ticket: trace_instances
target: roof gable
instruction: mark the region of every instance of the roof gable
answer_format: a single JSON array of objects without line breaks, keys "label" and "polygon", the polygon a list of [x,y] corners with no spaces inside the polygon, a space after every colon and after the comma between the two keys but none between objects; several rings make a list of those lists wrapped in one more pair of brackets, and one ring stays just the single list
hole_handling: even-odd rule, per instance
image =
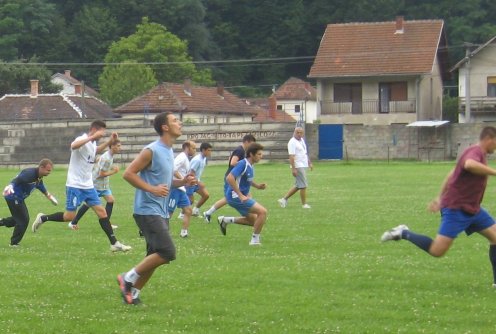
[{"label": "roof gable", "polygon": [[291,77],[282,85],[276,90],[274,94],[277,100],[316,100],[316,89],[309,83],[295,77]]},{"label": "roof gable", "polygon": [[465,64],[469,58],[471,58],[475,56],[483,50],[490,45],[495,43],[496,39],[496,36],[494,36],[488,41],[474,50],[475,51],[470,52],[468,58],[467,56],[460,60],[451,70],[452,71],[453,71],[459,68]]},{"label": "roof gable", "polygon": [[117,107],[114,111],[118,113],[140,113],[146,110],[149,112],[191,112],[202,113],[206,112],[213,113],[217,113],[246,114],[244,113],[256,114],[257,110],[235,95],[223,89],[220,96],[217,87],[190,86],[190,94],[187,93],[184,85],[172,83],[162,83],[149,91],[143,95],[136,98],[121,106]]},{"label": "roof gable", "polygon": [[309,76],[313,78],[325,77],[392,75],[413,75],[432,72],[439,46],[444,39],[443,20],[416,20],[403,22],[403,31],[398,33],[395,21],[387,22],[363,23],[329,24],[326,29],[314,63],[311,68]]}]

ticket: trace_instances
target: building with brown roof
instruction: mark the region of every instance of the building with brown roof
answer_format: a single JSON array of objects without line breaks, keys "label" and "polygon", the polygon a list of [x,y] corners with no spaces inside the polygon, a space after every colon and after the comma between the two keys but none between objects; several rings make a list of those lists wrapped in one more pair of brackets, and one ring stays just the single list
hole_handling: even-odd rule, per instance
[{"label": "building with brown roof", "polygon": [[6,94],[0,98],[0,120],[5,121],[28,120],[48,120],[85,118],[92,119],[106,119],[118,117],[120,116],[113,113],[111,107],[102,101],[94,97],[90,96],[81,97],[81,94],[39,94],[38,89],[38,80],[31,80],[31,89],[30,94]]},{"label": "building with brown roof", "polygon": [[71,74],[71,70],[65,70],[63,74],[61,73],[55,73],[51,78],[51,83],[58,84],[62,86],[62,91],[59,93],[70,95],[80,95],[84,92],[84,96],[90,96],[99,97],[99,93],[94,89],[75,78]]},{"label": "building with brown roof", "polygon": [[419,120],[442,119],[442,82],[449,74],[447,60],[447,43],[443,20],[416,20],[408,21],[398,16],[395,21],[387,22],[328,24],[317,54],[308,76],[317,81],[317,117],[324,123],[347,124],[379,124],[408,123]]},{"label": "building with brown roof", "polygon": [[163,83],[153,88],[145,94],[134,99],[125,104],[114,109],[114,111],[126,118],[130,118],[143,117],[152,119],[157,113],[164,112],[172,112],[178,115],[183,122],[200,124],[207,123],[219,123],[252,122],[259,109],[251,105],[244,100],[224,89],[223,85],[220,84],[216,87],[193,86],[190,80],[185,80],[184,84],[168,83]]}]

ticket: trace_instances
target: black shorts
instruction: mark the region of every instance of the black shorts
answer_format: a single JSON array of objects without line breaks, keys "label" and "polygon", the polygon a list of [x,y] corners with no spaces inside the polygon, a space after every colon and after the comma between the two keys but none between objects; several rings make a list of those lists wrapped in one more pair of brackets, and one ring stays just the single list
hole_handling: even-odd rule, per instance
[{"label": "black shorts", "polygon": [[152,254],[157,253],[164,259],[170,262],[176,259],[176,250],[169,232],[169,220],[157,215],[144,215],[132,214],[138,227],[142,232],[146,242],[147,256]]}]

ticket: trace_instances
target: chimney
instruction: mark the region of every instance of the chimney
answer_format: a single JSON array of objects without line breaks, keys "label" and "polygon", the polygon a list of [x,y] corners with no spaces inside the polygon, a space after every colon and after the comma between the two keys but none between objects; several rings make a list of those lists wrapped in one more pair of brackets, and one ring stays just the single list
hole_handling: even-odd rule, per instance
[{"label": "chimney", "polygon": [[403,34],[404,32],[404,17],[402,16],[397,16],[396,19],[396,29],[395,34]]},{"label": "chimney", "polygon": [[269,117],[273,119],[274,120],[276,119],[277,101],[275,94],[272,94],[269,98]]},{"label": "chimney", "polygon": [[192,94],[191,89],[191,79],[188,78],[184,80],[184,92],[189,96],[193,95]]},{"label": "chimney", "polygon": [[65,70],[64,72],[65,76],[70,78],[71,76],[71,70]]},{"label": "chimney", "polygon": [[74,93],[77,95],[82,95],[82,89],[81,84],[77,83],[78,84],[74,84]]},{"label": "chimney", "polygon": [[222,81],[218,81],[220,82],[217,82],[217,94],[222,98],[224,98],[224,85]]},{"label": "chimney", "polygon": [[30,80],[31,88],[31,92],[30,97],[33,98],[37,98],[38,94],[39,81],[37,80]]}]

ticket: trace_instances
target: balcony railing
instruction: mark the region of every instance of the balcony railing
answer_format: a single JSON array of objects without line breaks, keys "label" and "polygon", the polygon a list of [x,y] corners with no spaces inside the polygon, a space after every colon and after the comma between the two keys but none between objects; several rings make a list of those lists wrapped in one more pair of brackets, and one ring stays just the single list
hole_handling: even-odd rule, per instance
[{"label": "balcony railing", "polygon": [[[496,97],[478,96],[472,96],[470,99],[470,111],[477,113],[496,113]],[[459,101],[459,113],[465,113],[466,107],[466,98],[460,96]]]},{"label": "balcony railing", "polygon": [[377,100],[363,100],[360,102],[335,102],[331,100],[325,100],[321,101],[321,114],[326,115],[358,114],[390,113],[416,113],[416,99],[411,99],[404,101],[396,101],[382,102],[376,99]]}]

